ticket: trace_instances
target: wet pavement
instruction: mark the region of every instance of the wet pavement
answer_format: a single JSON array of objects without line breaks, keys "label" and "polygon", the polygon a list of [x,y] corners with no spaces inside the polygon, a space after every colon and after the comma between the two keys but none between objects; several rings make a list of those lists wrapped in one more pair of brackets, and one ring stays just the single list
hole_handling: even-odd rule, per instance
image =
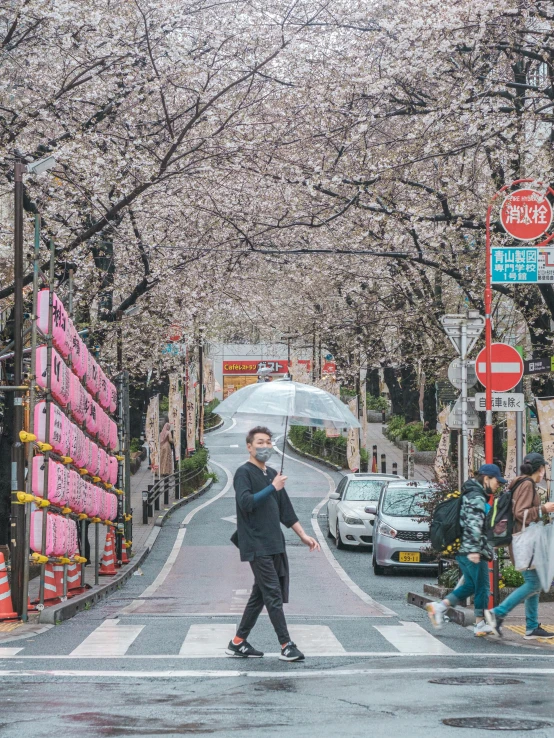
[{"label": "wet pavement", "polygon": [[[433,632],[425,612],[406,604],[405,593],[432,579],[429,573],[373,577],[370,552],[364,550],[336,551],[326,536],[325,507],[319,505],[341,475],[300,459],[286,458],[287,488],[304,529],[321,534],[322,553],[310,553],[290,530],[286,532],[291,568],[291,602],[285,608],[292,635],[308,658],[304,664],[286,664],[278,659],[278,642],[264,613],[249,640],[267,653],[264,659],[246,661],[225,657],[223,651],[238,622],[252,583],[250,570],[228,539],[235,529],[233,492],[229,477],[245,459],[244,438],[247,426],[242,422],[207,439],[219,480],[200,501],[175,513],[162,530],[140,576],[131,578],[122,589],[98,606],[36,637],[5,644],[0,650],[0,683],[2,687],[0,738],[52,735],[57,730],[69,735],[110,736],[203,735],[256,736],[263,735],[328,736],[340,731],[349,736],[382,735],[490,735],[490,729],[505,729],[496,718],[518,721],[540,721],[538,725],[519,723],[518,733],[531,727],[535,736],[554,736],[554,712],[549,694],[554,681],[554,664],[549,653],[518,642],[501,643],[474,637],[471,631],[449,623],[440,634]],[[476,724],[455,721],[475,717],[484,719]],[[438,678],[453,679],[459,683],[430,683]]]}]

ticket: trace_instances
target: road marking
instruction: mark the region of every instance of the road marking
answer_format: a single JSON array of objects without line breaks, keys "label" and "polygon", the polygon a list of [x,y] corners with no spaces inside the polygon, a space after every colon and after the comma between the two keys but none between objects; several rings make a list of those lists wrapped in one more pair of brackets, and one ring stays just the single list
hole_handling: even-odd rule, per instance
[{"label": "road marking", "polygon": [[232,515],[230,516],[221,518],[222,520],[230,522],[236,525],[237,523],[237,517],[236,515]]},{"label": "road marking", "polygon": [[346,652],[342,645],[328,626],[322,625],[303,625],[299,624],[291,625],[289,623],[288,627],[290,635],[293,641],[297,642],[303,653],[307,656],[321,655],[319,656],[345,654]]},{"label": "road marking", "polygon": [[119,625],[119,619],[109,619],[105,621],[88,636],[84,640],[80,645],[71,652],[70,656],[75,657],[88,657],[103,658],[107,655],[116,656],[124,656],[128,649],[141,632],[145,626],[143,625]]},{"label": "road marking", "polygon": [[230,448],[239,448],[239,444],[232,444],[231,443]]},{"label": "road marking", "polygon": [[395,626],[374,626],[387,640],[390,643],[402,653],[416,653],[428,655],[444,655],[456,653],[451,649],[429,633],[418,624],[413,622],[405,622],[401,621],[401,625]]},{"label": "road marking", "polygon": [[300,663],[283,671],[198,670],[135,671],[109,670],[18,670],[14,669],[0,670],[0,677],[49,676],[54,678],[65,677],[106,677],[112,680],[143,679],[159,678],[163,679],[180,678],[241,678],[264,679],[286,678],[290,679],[331,678],[350,676],[376,676],[400,674],[476,674],[485,674],[554,676],[554,669],[526,668],[488,668],[442,668],[434,666],[425,667],[378,669],[350,669],[306,670]]},{"label": "road marking", "polygon": [[214,436],[219,434],[228,432],[233,429],[236,425],[237,423],[236,419],[233,419],[231,425],[227,428],[222,428],[221,430],[213,431],[215,432],[209,434],[210,436]]},{"label": "road marking", "polygon": [[[177,559],[185,537],[186,531],[186,527],[181,527],[178,532],[176,540],[168,557],[160,572],[151,585],[144,590],[139,599],[135,600],[129,605],[119,611],[122,614],[130,614],[140,607],[143,603],[142,597],[151,597],[165,581]],[[220,467],[227,476],[227,482],[222,491],[210,499],[194,508],[184,519],[182,526],[187,526],[197,512],[223,497],[228,491],[232,484],[232,477],[230,471],[222,465],[216,462],[210,461],[214,464]]]},{"label": "road marking", "polygon": [[22,648],[24,647],[16,648],[12,648],[6,647],[4,648],[0,648],[0,659],[5,658],[9,658],[14,656],[24,649]]},{"label": "road marking", "polygon": [[210,657],[225,656],[224,652],[229,642],[236,634],[236,624],[193,624],[190,627],[179,653],[180,656],[195,656]]},{"label": "road marking", "polygon": [[[322,550],[328,561],[344,584],[358,597],[365,603],[376,609],[384,616],[396,616],[397,613],[378,602],[360,588],[350,577],[336,559],[327,543],[317,520],[317,516],[322,507],[328,500],[331,493],[335,490],[335,485],[330,475],[309,463],[295,459],[287,454],[284,454],[285,457],[297,463],[308,467],[323,475],[327,480],[329,484],[329,490],[327,494],[315,508],[312,512],[311,523]],[[284,453],[275,446],[277,453],[282,454]]]}]

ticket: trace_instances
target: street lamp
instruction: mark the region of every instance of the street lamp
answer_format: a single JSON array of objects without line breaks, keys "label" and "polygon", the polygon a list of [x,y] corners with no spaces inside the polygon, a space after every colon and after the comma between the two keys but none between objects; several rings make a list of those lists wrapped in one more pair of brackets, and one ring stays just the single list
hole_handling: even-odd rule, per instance
[{"label": "street lamp", "polygon": [[[25,490],[25,449],[19,435],[23,428],[23,399],[19,392],[14,392],[13,429],[11,476],[12,503],[11,510],[11,544],[12,592],[17,612],[21,614],[23,605],[23,575],[25,558],[28,554],[24,547],[25,507],[17,502],[17,492]],[[22,382],[23,338],[23,173],[39,174],[56,166],[56,160],[52,155],[28,164],[24,164],[18,154],[14,164],[14,379],[14,386],[20,386]]]}]

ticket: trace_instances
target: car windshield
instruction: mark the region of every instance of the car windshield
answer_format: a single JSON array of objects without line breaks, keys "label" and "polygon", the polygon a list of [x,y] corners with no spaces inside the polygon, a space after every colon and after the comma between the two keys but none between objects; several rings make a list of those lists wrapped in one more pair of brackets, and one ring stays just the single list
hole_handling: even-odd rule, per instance
[{"label": "car windshield", "polygon": [[384,480],[352,480],[348,485],[345,492],[344,500],[353,501],[376,501],[379,499],[380,493],[384,484]]},{"label": "car windshield", "polygon": [[384,497],[382,507],[383,514],[395,517],[427,517],[428,513],[423,506],[428,497],[428,491],[415,488],[394,488],[387,490]]}]

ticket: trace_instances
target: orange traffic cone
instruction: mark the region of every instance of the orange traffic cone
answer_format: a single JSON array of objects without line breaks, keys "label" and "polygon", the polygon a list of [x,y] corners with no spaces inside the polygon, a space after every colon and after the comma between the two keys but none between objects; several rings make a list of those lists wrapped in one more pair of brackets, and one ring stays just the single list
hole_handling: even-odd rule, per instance
[{"label": "orange traffic cone", "polygon": [[0,621],[5,620],[18,618],[18,614],[14,612],[11,597],[11,593],[8,580],[7,570],[3,554],[0,551]]},{"label": "orange traffic cone", "polygon": [[64,566],[63,564],[57,564],[53,566],[54,571],[56,592],[58,598],[63,598],[64,594],[63,590]]},{"label": "orange traffic cone", "polygon": [[122,565],[124,565],[130,563],[130,560],[127,554],[127,546],[128,546],[127,542],[123,536],[122,543],[122,554],[121,561]]},{"label": "orange traffic cone", "polygon": [[115,546],[113,530],[110,526],[106,540],[104,551],[99,571],[99,575],[104,576],[112,576],[118,573],[115,567]]},{"label": "orange traffic cone", "polygon": [[58,598],[57,574],[54,570],[54,564],[46,564],[45,569],[44,601],[59,599]]}]

